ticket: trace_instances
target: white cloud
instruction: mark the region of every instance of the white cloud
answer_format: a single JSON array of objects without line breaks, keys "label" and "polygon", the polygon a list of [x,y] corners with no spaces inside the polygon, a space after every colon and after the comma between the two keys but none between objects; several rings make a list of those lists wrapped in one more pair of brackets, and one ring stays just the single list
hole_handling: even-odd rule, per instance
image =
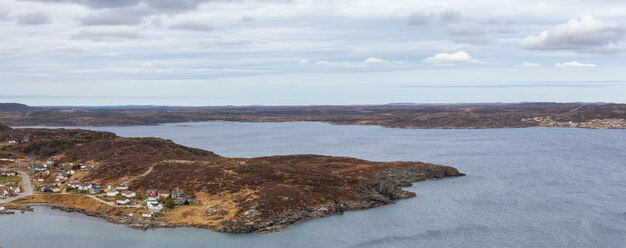
[{"label": "white cloud", "polygon": [[371,57],[366,59],[361,63],[370,65],[383,64],[389,64],[389,62],[385,60],[373,57]]},{"label": "white cloud", "polygon": [[18,16],[16,19],[17,24],[22,25],[38,25],[47,24],[51,22],[50,18],[46,13],[42,12],[36,12],[34,13],[30,13]]},{"label": "white cloud", "polygon": [[421,26],[426,24],[429,22],[430,16],[421,12],[416,12],[408,16],[407,20],[407,24],[413,26]]},{"label": "white cloud", "polygon": [[572,62],[559,63],[555,64],[555,67],[558,68],[577,67],[590,67],[592,68],[599,67],[595,64],[586,64],[575,61],[570,61]]},{"label": "white cloud", "polygon": [[525,62],[521,64],[516,66],[516,67],[527,68],[537,68],[542,66],[541,64],[537,63],[536,63]]},{"label": "white cloud", "polygon": [[[385,65],[390,64],[390,62],[383,59],[372,57],[371,57],[359,62],[354,61],[350,61],[336,62],[325,60],[316,61],[313,65],[320,66],[345,67],[343,68],[364,68],[367,66],[381,65]],[[306,64],[310,62],[307,60],[301,60],[300,63],[302,64]]]},{"label": "white cloud", "polygon": [[558,25],[551,29],[542,32],[536,36],[530,36],[525,38],[522,43],[522,47],[526,49],[561,50],[570,50],[584,52],[595,52],[602,53],[619,51],[619,45],[624,35],[624,30],[616,21],[606,21],[594,18],[592,15],[587,15],[580,19],[572,19],[566,23]]},{"label": "white cloud", "polygon": [[186,20],[184,21],[180,21],[168,27],[171,29],[185,30],[196,31],[212,31],[214,28],[212,24],[208,21],[196,20]]},{"label": "white cloud", "polygon": [[422,61],[423,63],[432,64],[443,64],[460,63],[477,62],[477,60],[473,59],[472,58],[469,54],[464,51],[457,51],[459,52],[451,53],[439,53],[434,55],[434,56],[427,58]]},{"label": "white cloud", "polygon": [[132,11],[122,10],[104,10],[91,13],[87,15],[78,17],[75,19],[82,25],[88,26],[109,25],[136,25],[140,24],[142,20],[145,13],[141,11],[131,10]]},{"label": "white cloud", "polygon": [[140,37],[138,29],[134,27],[124,26],[107,26],[103,27],[92,27],[85,29],[80,30],[71,37],[77,39],[83,39],[97,41],[117,41],[129,39],[136,39]]},{"label": "white cloud", "polygon": [[66,44],[59,46],[56,47],[55,51],[62,52],[74,53],[78,53],[87,52],[88,50],[86,47],[80,44],[74,43],[69,43],[67,44]]}]

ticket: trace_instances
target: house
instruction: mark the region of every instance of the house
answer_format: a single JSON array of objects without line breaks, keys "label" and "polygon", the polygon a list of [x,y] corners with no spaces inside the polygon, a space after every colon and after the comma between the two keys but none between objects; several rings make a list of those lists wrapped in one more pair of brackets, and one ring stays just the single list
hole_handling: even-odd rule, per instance
[{"label": "house", "polygon": [[157,204],[152,203],[148,203],[147,205],[149,210],[153,212],[159,212],[163,210],[163,205],[157,203]]},{"label": "house", "polygon": [[177,205],[183,205],[187,203],[188,203],[188,199],[185,197],[177,197],[179,198],[175,198],[175,200],[174,200]]},{"label": "house", "polygon": [[47,160],[46,163],[48,165],[52,165],[56,163],[57,161],[54,159],[51,158]]},{"label": "house", "polygon": [[89,193],[92,194],[98,194],[102,192],[103,188],[102,186],[96,185],[92,185],[90,189],[89,188]]},{"label": "house", "polygon": [[40,187],[40,191],[43,192],[50,192],[52,191],[50,187],[47,185],[43,185]]},{"label": "house", "polygon": [[167,198],[169,197],[171,192],[169,191],[164,190],[160,190],[157,192],[159,197],[163,198]]},{"label": "house", "polygon": [[119,193],[118,191],[114,190],[109,190],[106,195],[110,197],[114,197],[118,195]]},{"label": "house", "polygon": [[69,182],[67,186],[68,187],[72,189],[79,188],[80,186],[80,181],[76,180],[73,180]]},{"label": "house", "polygon": [[84,183],[82,184],[77,188],[82,191],[86,191],[91,189],[93,185],[90,183]]},{"label": "house", "polygon": [[173,190],[171,196],[175,201],[176,204],[178,205],[182,205],[188,203],[188,199],[183,191],[181,191]]},{"label": "house", "polygon": [[116,200],[116,204],[123,205],[129,204],[130,202],[130,200],[126,198],[121,198],[123,199],[118,199]]},{"label": "house", "polygon": [[154,189],[149,189],[145,191],[146,195],[150,197],[151,196],[158,196],[158,190]]},{"label": "house", "polygon": [[18,144],[18,141],[14,140],[9,140],[8,143],[9,145],[13,145]]},{"label": "house", "polygon": [[135,192],[129,191],[124,191],[123,193],[122,191],[122,196],[126,197],[127,198],[132,198],[136,197],[136,196]]},{"label": "house", "polygon": [[125,184],[121,184],[117,186],[116,185],[116,190],[121,191],[123,191],[128,190],[128,186]]},{"label": "house", "polygon": [[7,172],[2,172],[0,175],[3,176],[16,176],[17,174],[17,172],[13,171],[5,171]]},{"label": "house", "polygon": [[153,217],[153,213],[151,212],[144,212],[143,214],[142,212],[142,217],[147,218],[151,218]]},{"label": "house", "polygon": [[159,199],[159,196],[149,196],[147,200],[148,204],[149,204],[156,203],[154,204],[158,203]]}]

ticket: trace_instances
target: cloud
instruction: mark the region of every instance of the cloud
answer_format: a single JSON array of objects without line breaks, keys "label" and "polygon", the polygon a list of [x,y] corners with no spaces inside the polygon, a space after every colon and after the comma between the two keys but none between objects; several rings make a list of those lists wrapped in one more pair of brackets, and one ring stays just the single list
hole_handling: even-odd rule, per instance
[{"label": "cloud", "polygon": [[165,12],[178,12],[196,9],[201,4],[207,2],[216,1],[214,0],[24,0],[28,1],[48,3],[70,3],[80,5],[94,9],[114,9],[145,6],[154,10],[157,10]]},{"label": "cloud", "polygon": [[535,68],[542,67],[542,65],[538,63],[535,63],[525,62],[521,64],[516,66],[516,67],[525,68]]},{"label": "cloud", "polygon": [[8,11],[0,11],[0,21],[4,21],[9,19],[8,17],[9,13]]},{"label": "cloud", "polygon": [[452,23],[460,21],[464,18],[461,13],[450,9],[437,13],[438,12],[431,13],[415,12],[411,14],[407,17],[407,24],[411,26],[422,26],[427,24],[432,21],[436,20],[445,23]]},{"label": "cloud", "polygon": [[93,27],[81,30],[73,35],[72,38],[77,39],[83,39],[97,41],[116,41],[128,39],[136,39],[140,37],[139,33],[137,29],[133,27],[123,26],[115,26],[111,27]]},{"label": "cloud", "polygon": [[427,14],[425,14],[421,12],[416,12],[408,16],[407,20],[407,24],[411,26],[420,26],[424,25],[428,23],[430,18],[432,18]]},{"label": "cloud", "polygon": [[596,64],[586,64],[575,61],[570,61],[572,62],[559,63],[555,64],[555,66],[553,67],[559,68],[578,67],[589,67],[593,68],[598,67]]},{"label": "cloud", "polygon": [[36,12],[32,13],[26,14],[19,16],[17,16],[16,21],[18,25],[38,25],[47,24],[51,22],[50,18],[46,13],[42,12]]},{"label": "cloud", "polygon": [[463,19],[463,15],[459,12],[454,10],[449,9],[439,13],[438,18],[440,21],[445,22],[454,22],[459,21]]},{"label": "cloud", "polygon": [[570,19],[567,23],[558,25],[535,36],[530,36],[525,38],[522,43],[522,48],[533,50],[570,50],[580,52],[607,53],[620,52],[620,44],[624,35],[624,30],[616,21],[606,21],[594,18],[592,15],[587,15],[579,19]]},{"label": "cloud", "polygon": [[432,64],[447,64],[460,63],[477,62],[477,60],[471,58],[471,56],[467,53],[463,51],[457,51],[459,52],[451,53],[439,53],[434,55],[434,56],[427,58],[422,61],[423,63]]},{"label": "cloud", "polygon": [[384,64],[389,64],[389,62],[385,60],[373,57],[371,57],[366,59],[361,63],[369,65]]},{"label": "cloud", "polygon": [[453,36],[455,41],[461,43],[465,43],[475,45],[485,45],[494,41],[495,37],[489,32],[481,26],[475,23],[465,22],[456,24],[449,26],[446,30],[447,34]]},{"label": "cloud", "polygon": [[137,6],[142,0],[24,0],[27,1],[37,2],[50,3],[71,3],[85,6],[91,8],[99,9],[106,8],[119,8],[124,7]]},{"label": "cloud", "polygon": [[55,51],[61,52],[74,53],[78,53],[87,52],[88,50],[87,48],[80,44],[72,43],[68,43],[70,44],[66,44],[59,46],[56,47]]},{"label": "cloud", "polygon": [[144,13],[138,13],[138,11],[107,10],[102,10],[88,15],[77,17],[76,20],[82,25],[87,26],[110,25],[136,25],[140,24],[143,18]]},{"label": "cloud", "polygon": [[[378,58],[372,57],[371,57],[359,62],[353,61],[334,62],[325,60],[316,61],[313,65],[320,66],[321,66],[343,67],[348,68],[364,68],[368,66],[385,65],[390,64],[390,62],[386,60]],[[310,60],[302,60],[301,59],[300,64],[308,64]]]},{"label": "cloud", "polygon": [[169,26],[170,29],[186,30],[195,31],[212,31],[214,28],[212,24],[208,21],[192,20],[188,20],[186,21],[181,21]]}]

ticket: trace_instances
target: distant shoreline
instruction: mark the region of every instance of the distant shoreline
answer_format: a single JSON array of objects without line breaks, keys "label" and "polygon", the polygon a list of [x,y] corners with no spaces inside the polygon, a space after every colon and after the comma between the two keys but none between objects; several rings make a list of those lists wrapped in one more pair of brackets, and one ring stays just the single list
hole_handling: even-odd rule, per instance
[{"label": "distant shoreline", "polygon": [[0,122],[12,126],[44,126],[49,127],[72,126],[91,126],[95,127],[153,125],[172,123],[217,122],[319,122],[337,125],[358,125],[379,126],[393,128],[440,129],[476,129],[499,128],[552,127],[583,128],[607,128],[622,129],[626,128],[626,104],[576,103],[530,103],[508,104],[493,103],[489,104],[414,105],[358,105],[336,106],[282,106],[202,107],[104,107],[100,108],[90,107],[32,107],[20,104],[0,104]]}]

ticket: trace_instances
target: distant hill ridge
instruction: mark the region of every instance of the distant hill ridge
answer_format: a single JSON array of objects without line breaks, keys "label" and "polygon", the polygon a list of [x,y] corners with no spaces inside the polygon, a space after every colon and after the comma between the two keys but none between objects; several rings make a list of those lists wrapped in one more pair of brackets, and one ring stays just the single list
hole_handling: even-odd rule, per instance
[{"label": "distant hill ridge", "polygon": [[32,108],[27,105],[18,103],[0,103],[0,111],[18,111],[31,110]]}]

